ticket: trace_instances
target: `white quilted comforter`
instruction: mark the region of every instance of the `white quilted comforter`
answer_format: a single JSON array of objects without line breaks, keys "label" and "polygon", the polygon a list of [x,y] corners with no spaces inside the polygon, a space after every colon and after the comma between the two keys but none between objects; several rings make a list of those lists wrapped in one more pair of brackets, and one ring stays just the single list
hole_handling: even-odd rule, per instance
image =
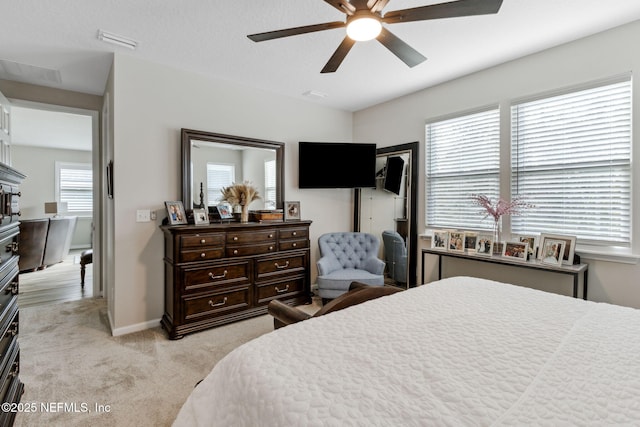
[{"label": "white quilted comforter", "polygon": [[222,359],[185,402],[174,426],[416,426],[627,425],[640,425],[640,311],[606,304],[599,304],[475,278],[457,276],[279,329],[241,346]]}]

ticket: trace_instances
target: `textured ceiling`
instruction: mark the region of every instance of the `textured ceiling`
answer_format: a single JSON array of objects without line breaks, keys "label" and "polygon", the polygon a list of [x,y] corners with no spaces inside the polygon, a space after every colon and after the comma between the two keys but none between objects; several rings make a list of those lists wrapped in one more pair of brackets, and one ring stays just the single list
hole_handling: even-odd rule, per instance
[{"label": "textured ceiling", "polygon": [[[13,67],[0,67],[0,78],[15,80],[95,94],[102,94],[114,51],[240,83],[276,93],[350,111],[355,111],[463,75],[626,23],[640,19],[640,0],[505,0],[499,14],[387,25],[389,29],[429,59],[410,69],[376,41],[357,43],[335,74],[319,73],[344,36],[343,28],[259,43],[248,40],[246,34],[345,19],[343,14],[321,0],[184,0],[65,0],[53,1],[31,0],[0,0],[0,59],[50,70],[44,73],[33,73],[38,69],[12,71]],[[135,51],[101,42],[96,37],[99,29],[130,37],[140,43]],[[423,0],[391,0],[383,12],[437,3]],[[325,98],[305,97],[308,90],[326,94]]]}]

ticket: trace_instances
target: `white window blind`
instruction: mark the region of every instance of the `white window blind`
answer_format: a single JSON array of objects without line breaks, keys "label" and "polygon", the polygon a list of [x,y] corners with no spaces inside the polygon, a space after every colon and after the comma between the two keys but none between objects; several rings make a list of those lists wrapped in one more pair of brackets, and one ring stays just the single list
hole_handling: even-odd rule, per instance
[{"label": "white window blind", "polygon": [[426,220],[427,226],[434,227],[491,229],[491,221],[485,220],[471,200],[471,194],[483,194],[493,199],[499,196],[500,153],[499,108],[488,110],[427,124],[426,129],[426,191],[427,205]]},{"label": "white window blind", "polygon": [[90,164],[76,164],[56,162],[56,179],[57,197],[60,202],[67,203],[67,212],[72,213],[83,213],[92,212],[93,204],[93,184],[92,169]]},{"label": "white window blind", "polygon": [[631,80],[624,81],[538,100],[512,105],[512,197],[518,196],[536,206],[524,215],[512,217],[512,232],[519,233],[539,232],[575,235],[584,243],[628,246],[630,242],[631,106]]},{"label": "white window blind", "polygon": [[235,175],[235,169],[234,165],[207,163],[207,206],[215,206],[220,203],[222,196],[221,190],[223,187],[227,187],[233,184]]},{"label": "white window blind", "polygon": [[265,209],[276,209],[276,160],[271,160],[269,161],[265,161],[265,195],[264,199]]}]

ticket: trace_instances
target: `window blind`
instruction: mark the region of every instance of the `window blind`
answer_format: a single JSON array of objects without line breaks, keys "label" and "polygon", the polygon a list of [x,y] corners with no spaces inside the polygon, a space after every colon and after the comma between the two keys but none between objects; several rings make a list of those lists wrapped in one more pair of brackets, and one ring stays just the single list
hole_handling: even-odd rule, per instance
[{"label": "window blind", "polygon": [[427,201],[426,224],[431,227],[492,229],[491,220],[484,220],[477,206],[472,204],[471,194],[483,194],[493,199],[499,196],[500,155],[499,108],[488,110],[427,124],[426,129],[426,195]]},{"label": "window blind", "polygon": [[512,198],[517,196],[536,206],[523,215],[512,217],[512,233],[553,233],[577,236],[584,243],[628,246],[630,242],[631,202],[631,80],[623,81],[565,94],[513,105],[511,110],[512,120]]},{"label": "window blind", "polygon": [[93,183],[91,165],[81,166],[69,166],[61,165],[58,169],[58,184],[59,192],[58,196],[59,202],[67,202],[67,212],[73,213],[88,212],[92,212],[93,204]]},{"label": "window blind", "polygon": [[235,173],[235,169],[234,165],[207,163],[207,206],[215,206],[220,203],[222,196],[221,191],[223,187],[227,187],[233,184]]},{"label": "window blind", "polygon": [[269,161],[265,161],[265,195],[264,199],[265,205],[265,209],[276,209],[276,162],[274,159]]}]

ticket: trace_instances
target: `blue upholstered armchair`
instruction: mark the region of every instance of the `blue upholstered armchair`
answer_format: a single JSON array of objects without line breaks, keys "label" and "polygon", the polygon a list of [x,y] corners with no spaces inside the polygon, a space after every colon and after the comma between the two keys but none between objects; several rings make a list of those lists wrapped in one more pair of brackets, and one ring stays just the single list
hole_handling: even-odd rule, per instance
[{"label": "blue upholstered armchair", "polygon": [[382,233],[382,237],[384,246],[385,261],[386,261],[389,277],[399,283],[406,283],[407,279],[407,251],[405,242],[401,235],[395,231],[387,230]]},{"label": "blue upholstered armchair", "polygon": [[317,261],[318,273],[317,280],[319,295],[323,300],[335,298],[348,291],[351,282],[356,281],[370,285],[384,286],[384,278],[383,274],[385,263],[377,257],[380,246],[380,240],[375,236],[367,233],[351,232],[336,232],[321,235],[318,240],[321,258]]}]

